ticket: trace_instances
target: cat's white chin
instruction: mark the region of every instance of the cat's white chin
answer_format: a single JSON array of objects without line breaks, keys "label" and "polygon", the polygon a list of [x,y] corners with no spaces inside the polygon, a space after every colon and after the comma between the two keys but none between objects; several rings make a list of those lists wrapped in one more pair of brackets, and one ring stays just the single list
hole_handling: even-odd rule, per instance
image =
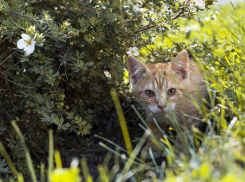
[{"label": "cat's white chin", "polygon": [[150,111],[151,112],[154,114],[166,114],[165,109],[162,110],[156,107],[150,107],[152,106],[148,107],[148,108]]}]

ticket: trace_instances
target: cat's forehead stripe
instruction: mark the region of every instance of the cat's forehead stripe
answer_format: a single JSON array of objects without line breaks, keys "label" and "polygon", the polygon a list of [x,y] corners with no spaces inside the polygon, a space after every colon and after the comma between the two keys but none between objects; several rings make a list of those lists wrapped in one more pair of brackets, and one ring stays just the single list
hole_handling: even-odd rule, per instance
[{"label": "cat's forehead stripe", "polygon": [[154,77],[153,80],[153,84],[155,89],[159,88],[158,87],[157,81]]},{"label": "cat's forehead stripe", "polygon": [[162,88],[167,86],[168,84],[168,79],[166,79],[167,77],[167,73],[165,69],[165,66],[159,64],[157,65],[156,63],[155,70],[153,67],[152,74],[153,78],[152,82],[156,89],[158,88]]}]

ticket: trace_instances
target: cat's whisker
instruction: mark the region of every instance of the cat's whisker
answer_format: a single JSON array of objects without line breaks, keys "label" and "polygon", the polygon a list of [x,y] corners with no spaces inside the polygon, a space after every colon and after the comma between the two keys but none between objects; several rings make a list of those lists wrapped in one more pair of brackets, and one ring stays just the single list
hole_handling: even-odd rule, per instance
[{"label": "cat's whisker", "polygon": [[148,114],[146,118],[145,119],[146,122],[152,121],[149,119],[152,119],[152,115],[153,113],[149,111],[147,114]]},{"label": "cat's whisker", "polygon": [[[148,114],[146,113],[150,110],[146,107],[143,107],[138,109],[140,115],[144,118],[146,118],[144,117]],[[129,119],[132,118],[138,118],[137,114],[135,112],[131,113],[128,117]],[[127,110],[126,112],[128,112]]]},{"label": "cat's whisker", "polygon": [[144,108],[139,108],[139,111],[143,111],[150,110],[146,107],[142,107]]},{"label": "cat's whisker", "polygon": [[140,112],[141,115],[143,116],[149,112],[149,109],[141,109]]},{"label": "cat's whisker", "polygon": [[136,113],[132,112],[134,113],[131,113],[128,117],[130,120],[131,118],[134,119],[133,115],[134,116],[137,117]]},{"label": "cat's whisker", "polygon": [[177,112],[179,111],[175,110],[174,109],[174,113],[176,114],[176,119],[181,122],[182,120],[181,114]]},{"label": "cat's whisker", "polygon": [[140,108],[140,110],[147,110],[148,112],[149,108],[147,107],[142,107],[144,108]]},{"label": "cat's whisker", "polygon": [[182,114],[183,115],[185,107],[177,105],[178,106],[174,106],[176,107],[173,109],[176,113],[177,111],[179,115]]},{"label": "cat's whisker", "polygon": [[184,108],[186,108],[180,105],[177,105],[174,107],[174,111],[176,109],[184,111]]},{"label": "cat's whisker", "polygon": [[152,114],[149,114],[147,118],[146,119],[147,124],[148,123],[152,122]]},{"label": "cat's whisker", "polygon": [[201,92],[207,93],[204,91],[200,91],[196,90],[196,91],[189,92],[184,95],[186,95],[198,92],[200,93]]},{"label": "cat's whisker", "polygon": [[173,110],[179,113],[177,114],[182,114],[183,116],[184,110],[181,108],[176,108]]}]

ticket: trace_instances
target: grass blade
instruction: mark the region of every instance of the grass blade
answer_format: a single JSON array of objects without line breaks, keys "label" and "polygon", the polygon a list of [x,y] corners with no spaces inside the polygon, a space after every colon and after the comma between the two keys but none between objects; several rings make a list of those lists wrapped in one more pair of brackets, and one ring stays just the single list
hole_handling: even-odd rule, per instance
[{"label": "grass blade", "polygon": [[56,150],[54,153],[55,160],[56,166],[57,169],[62,168],[62,163],[59,151]]},{"label": "grass blade", "polygon": [[10,168],[10,169],[15,176],[18,176],[18,173],[16,169],[9,156],[5,148],[2,143],[1,141],[0,143],[0,151],[2,154],[7,163]]},{"label": "grass blade", "polygon": [[18,182],[24,182],[24,179],[22,174],[20,174],[22,173],[18,174]]},{"label": "grass blade", "polygon": [[132,146],[129,134],[126,123],[124,115],[118,98],[116,93],[115,89],[111,89],[111,96],[115,106],[119,120],[121,129],[123,134],[124,141],[126,146],[127,151],[130,153],[132,153]]},{"label": "grass blade", "polygon": [[49,165],[48,166],[48,181],[51,182],[51,173],[53,169],[53,164],[54,148],[53,135],[53,131],[51,130],[49,130],[49,154],[48,161]]},{"label": "grass blade", "polygon": [[86,182],[92,182],[93,180],[90,174],[89,175],[89,171],[86,160],[84,157],[81,161],[82,170],[84,178]]},{"label": "grass blade", "polygon": [[30,154],[28,149],[25,143],[25,141],[24,137],[19,128],[15,122],[11,122],[11,123],[15,130],[17,134],[20,139],[20,141],[22,144],[23,145],[26,157],[28,169],[29,169],[31,176],[33,182],[37,182],[37,178],[35,172],[32,162]]},{"label": "grass blade", "polygon": [[43,163],[42,163],[40,168],[40,172],[41,182],[44,182],[45,180],[45,167]]}]

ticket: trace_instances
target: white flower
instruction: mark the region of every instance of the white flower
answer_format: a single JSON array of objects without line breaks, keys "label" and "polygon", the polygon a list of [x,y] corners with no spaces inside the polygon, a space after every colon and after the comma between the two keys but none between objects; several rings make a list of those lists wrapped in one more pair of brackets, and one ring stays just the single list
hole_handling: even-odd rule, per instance
[{"label": "white flower", "polygon": [[121,157],[124,161],[126,159],[126,155],[123,153],[122,155],[121,153]]},{"label": "white flower", "polygon": [[125,52],[129,55],[132,56],[138,56],[139,54],[138,48],[136,47],[131,47],[130,46],[129,51]]},{"label": "white flower", "polygon": [[199,31],[200,30],[199,26],[195,25],[191,25],[193,26],[187,26],[181,30],[185,30],[186,32],[193,31]]},{"label": "white flower", "polygon": [[209,70],[211,70],[213,73],[215,70],[215,68],[214,67],[210,67]]},{"label": "white flower", "polygon": [[111,78],[111,74],[107,71],[104,71],[104,75],[108,78]]},{"label": "white flower", "polygon": [[79,159],[78,158],[74,158],[71,163],[71,168],[74,168],[78,167],[79,161]]},{"label": "white flower", "polygon": [[198,9],[203,10],[205,9],[205,2],[203,2],[202,0],[200,1],[195,2],[195,5]]},{"label": "white flower", "polygon": [[165,14],[172,13],[172,10],[168,8],[169,7],[165,5],[163,9],[163,12],[167,13]]},{"label": "white flower", "polygon": [[140,8],[140,10],[138,10],[142,13],[146,13],[144,12],[148,11],[144,8]]},{"label": "white flower", "polygon": [[213,20],[217,20],[217,16],[214,14],[212,17]]},{"label": "white flower", "polygon": [[235,125],[238,119],[237,117],[233,117],[233,118],[230,123],[228,127],[230,130],[234,125],[234,123]]},{"label": "white flower", "polygon": [[210,17],[207,17],[203,18],[203,21],[210,21],[212,19]]},{"label": "white flower", "polygon": [[215,14],[217,15],[221,14],[217,11],[215,11]]},{"label": "white flower", "polygon": [[139,12],[140,10],[140,9],[137,5],[133,5],[133,8],[135,12]]},{"label": "white flower", "polygon": [[151,40],[154,44],[156,37],[152,37]]},{"label": "white flower", "polygon": [[154,12],[153,10],[149,10],[149,12],[147,12],[151,15],[155,13]]},{"label": "white flower", "polygon": [[36,33],[33,39],[28,35],[26,34],[23,34],[21,35],[22,39],[21,39],[17,42],[17,46],[19,49],[23,49],[24,50],[26,55],[29,55],[34,52],[35,48],[35,43],[36,43],[35,39],[37,34]]}]

